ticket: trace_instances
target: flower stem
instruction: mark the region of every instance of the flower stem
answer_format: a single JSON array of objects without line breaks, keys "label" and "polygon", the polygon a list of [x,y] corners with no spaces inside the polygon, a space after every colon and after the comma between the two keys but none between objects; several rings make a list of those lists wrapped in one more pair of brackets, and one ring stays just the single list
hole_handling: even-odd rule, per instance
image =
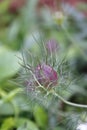
[{"label": "flower stem", "polygon": [[87,105],[79,104],[70,102],[66,100],[58,94],[54,92],[53,91],[53,95],[55,95],[57,97],[66,104],[74,107],[85,108],[87,108]]}]

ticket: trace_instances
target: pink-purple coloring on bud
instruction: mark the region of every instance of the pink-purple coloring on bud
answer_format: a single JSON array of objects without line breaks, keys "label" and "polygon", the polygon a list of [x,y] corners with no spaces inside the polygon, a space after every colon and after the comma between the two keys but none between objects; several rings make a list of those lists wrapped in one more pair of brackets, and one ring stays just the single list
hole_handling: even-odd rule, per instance
[{"label": "pink-purple coloring on bud", "polygon": [[42,85],[44,86],[42,87],[55,87],[53,86],[57,85],[58,77],[57,72],[49,65],[43,64],[41,64],[37,66],[35,70],[35,76],[38,82]]},{"label": "pink-purple coloring on bud", "polygon": [[47,50],[49,53],[53,53],[57,51],[58,47],[58,44],[56,40],[52,39],[48,41],[46,45]]}]

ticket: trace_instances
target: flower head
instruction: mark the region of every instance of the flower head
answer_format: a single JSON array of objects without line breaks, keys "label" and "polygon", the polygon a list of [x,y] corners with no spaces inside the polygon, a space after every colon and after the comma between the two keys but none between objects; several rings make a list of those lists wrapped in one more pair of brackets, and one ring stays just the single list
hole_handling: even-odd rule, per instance
[{"label": "flower head", "polygon": [[36,78],[41,85],[45,87],[51,87],[57,85],[58,77],[57,72],[50,66],[45,64],[41,64],[37,66],[35,70],[35,74]]}]

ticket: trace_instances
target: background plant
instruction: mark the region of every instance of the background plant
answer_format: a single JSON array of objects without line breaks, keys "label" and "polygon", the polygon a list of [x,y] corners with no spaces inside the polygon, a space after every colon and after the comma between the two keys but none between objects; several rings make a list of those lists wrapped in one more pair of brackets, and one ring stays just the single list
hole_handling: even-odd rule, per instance
[{"label": "background plant", "polygon": [[[58,87],[53,87],[57,94],[58,92],[66,101],[87,105],[86,97],[87,98],[87,65],[87,44],[86,46],[87,38],[87,19],[85,14],[84,16],[84,9],[86,13],[86,9],[84,3],[80,6],[73,5],[73,6],[67,3],[58,3],[55,0],[55,4],[44,1],[40,1],[41,3],[39,5],[37,0],[30,0],[25,2],[25,5],[20,2],[16,3],[14,7],[9,0],[5,1],[0,1],[0,129],[3,130],[17,129],[18,130],[22,129],[29,130],[62,130],[64,129],[75,130],[79,124],[87,122],[87,116],[86,109],[82,108],[78,108],[67,105],[58,98],[51,94],[51,90],[47,91],[45,94],[42,88],[41,90],[41,94],[38,94],[36,89],[36,96],[35,91],[30,93],[26,89],[26,79],[31,79],[30,70],[26,68],[28,64],[33,65],[34,70],[38,65],[38,63],[46,63],[46,59],[48,62],[48,64],[56,70],[58,74]],[[50,39],[56,41],[58,48],[57,52],[52,53],[48,52],[48,55],[46,52],[48,48],[46,46]],[[34,76],[32,81],[35,81]],[[25,69],[27,69],[27,74],[25,70]],[[78,5],[80,5],[78,1]]]}]

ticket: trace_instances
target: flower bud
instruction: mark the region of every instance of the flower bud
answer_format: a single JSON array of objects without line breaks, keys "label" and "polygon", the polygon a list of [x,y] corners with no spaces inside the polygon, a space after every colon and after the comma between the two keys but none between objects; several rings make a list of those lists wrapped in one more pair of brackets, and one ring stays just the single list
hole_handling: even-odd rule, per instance
[{"label": "flower bud", "polygon": [[50,66],[45,64],[41,64],[37,66],[35,70],[35,74],[36,78],[41,85],[45,87],[52,87],[56,85],[57,85],[58,77],[57,72]]},{"label": "flower bud", "polygon": [[49,53],[53,53],[57,51],[58,47],[58,46],[57,42],[53,39],[52,39],[48,41],[46,45],[46,47]]},{"label": "flower bud", "polygon": [[56,12],[55,12],[53,17],[55,22],[60,25],[62,24],[64,20],[64,16],[62,12],[58,11]]}]

